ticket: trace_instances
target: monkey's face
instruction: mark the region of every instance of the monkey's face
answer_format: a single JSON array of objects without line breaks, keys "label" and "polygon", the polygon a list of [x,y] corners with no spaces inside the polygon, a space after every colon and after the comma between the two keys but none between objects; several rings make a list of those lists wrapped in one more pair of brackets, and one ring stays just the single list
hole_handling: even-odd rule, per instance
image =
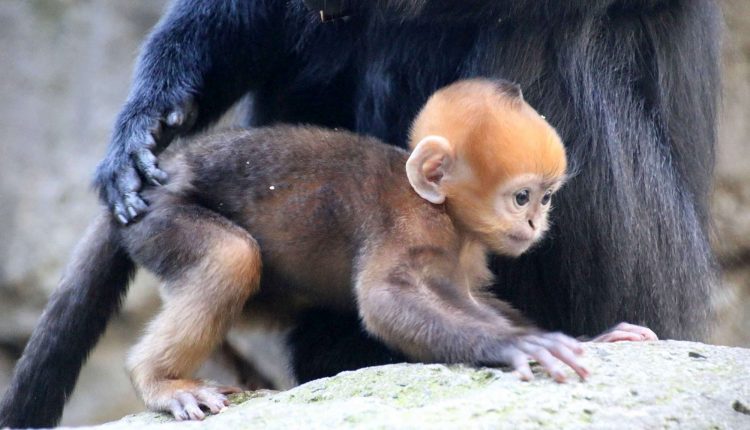
[{"label": "monkey's face", "polygon": [[495,196],[494,211],[499,220],[497,229],[493,238],[493,249],[497,252],[511,256],[518,256],[527,250],[544,236],[549,227],[548,216],[553,195],[561,185],[562,181],[545,181],[542,176],[535,174],[525,174],[520,176],[513,178],[498,188],[498,192]]},{"label": "monkey's face", "polygon": [[448,199],[455,218],[479,240],[495,252],[500,254],[514,257],[522,254],[541,239],[549,228],[548,215],[551,208],[553,195],[563,183],[561,179],[551,181],[538,174],[522,174],[503,182],[490,193],[483,192],[481,196],[470,191],[472,187],[463,186],[463,192]]}]

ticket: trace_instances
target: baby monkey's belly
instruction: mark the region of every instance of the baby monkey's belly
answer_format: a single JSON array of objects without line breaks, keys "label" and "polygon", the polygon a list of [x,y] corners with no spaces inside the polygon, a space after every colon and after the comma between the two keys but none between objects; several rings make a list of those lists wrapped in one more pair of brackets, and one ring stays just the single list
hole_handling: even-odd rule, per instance
[{"label": "baby monkey's belly", "polygon": [[296,253],[279,253],[276,245],[263,246],[264,241],[259,240],[262,255],[263,267],[259,292],[250,301],[262,302],[273,307],[278,307],[275,303],[283,303],[285,308],[282,313],[295,313],[309,308],[316,307],[345,311],[356,310],[352,278],[351,257],[342,249],[330,249],[323,252],[305,252],[304,246],[298,246]]}]

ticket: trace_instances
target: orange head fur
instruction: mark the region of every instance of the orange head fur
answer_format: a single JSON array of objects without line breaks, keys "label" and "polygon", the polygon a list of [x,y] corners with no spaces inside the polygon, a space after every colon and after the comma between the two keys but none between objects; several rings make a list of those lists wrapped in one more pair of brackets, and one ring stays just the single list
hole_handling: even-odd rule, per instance
[{"label": "orange head fur", "polygon": [[[434,190],[421,193],[429,197],[440,196],[433,203],[445,202],[454,219],[498,251],[516,255],[540,238],[547,228],[547,214],[549,204],[539,204],[544,192],[553,193],[564,180],[567,164],[564,146],[554,128],[525,101],[518,86],[505,81],[482,79],[473,79],[458,82],[439,90],[431,96],[413,123],[410,136],[411,150],[422,158],[417,158],[425,172],[434,170],[439,173],[433,178],[427,177],[415,189]],[[536,197],[535,206],[498,208],[512,199],[513,192],[526,188]],[[508,245],[507,236],[528,238],[525,245],[512,249]],[[424,140],[433,140],[428,150],[414,150]],[[441,151],[448,153],[447,158],[430,155]],[[417,177],[417,169],[411,168],[411,177]],[[505,193],[504,201],[497,196],[499,192]],[[525,231],[523,226],[530,226],[531,232]],[[444,165],[435,169],[435,163]]]},{"label": "orange head fur", "polygon": [[529,105],[524,101],[517,86],[508,82],[483,79],[473,79],[460,81],[439,90],[430,97],[412,125],[410,136],[411,148],[428,135],[444,136],[455,150],[457,159],[466,161],[485,188],[490,189],[495,185],[508,179],[526,173],[536,173],[552,181],[564,176],[566,169],[565,149],[556,131]]}]

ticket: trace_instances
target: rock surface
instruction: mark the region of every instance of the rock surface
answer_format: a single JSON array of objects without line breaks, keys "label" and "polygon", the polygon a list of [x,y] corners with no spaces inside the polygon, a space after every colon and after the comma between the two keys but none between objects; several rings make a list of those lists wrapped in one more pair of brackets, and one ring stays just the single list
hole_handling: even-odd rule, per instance
[{"label": "rock surface", "polygon": [[648,343],[588,344],[586,358],[593,375],[584,383],[573,378],[566,384],[557,384],[536,369],[536,380],[522,383],[514,374],[495,369],[460,366],[401,364],[369,368],[311,382],[288,391],[274,394],[245,394],[236,399],[237,403],[222,413],[208,418],[202,422],[176,423],[165,415],[146,413],[130,416],[119,421],[91,428],[105,430],[150,429],[303,429],[354,428],[360,429],[399,428],[456,428],[573,429],[596,428],[618,429],[667,428],[732,429],[750,428],[750,350],[685,342],[664,341]]}]

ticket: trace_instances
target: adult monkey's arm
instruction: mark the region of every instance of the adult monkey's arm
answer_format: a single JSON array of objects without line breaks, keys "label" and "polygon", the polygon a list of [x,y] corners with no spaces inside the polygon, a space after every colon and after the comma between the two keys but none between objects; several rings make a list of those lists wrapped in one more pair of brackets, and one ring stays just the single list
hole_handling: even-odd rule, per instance
[{"label": "adult monkey's arm", "polygon": [[107,154],[96,170],[95,182],[101,197],[122,224],[131,222],[148,207],[139,194],[144,182],[158,186],[167,180],[167,175],[157,167],[155,155],[168,146],[175,136],[192,133],[216,120],[230,106],[272,69],[274,40],[283,40],[278,36],[278,7],[274,8],[269,0],[239,2],[227,0],[176,0],[152,32],[141,51],[128,98],[117,118]]}]

